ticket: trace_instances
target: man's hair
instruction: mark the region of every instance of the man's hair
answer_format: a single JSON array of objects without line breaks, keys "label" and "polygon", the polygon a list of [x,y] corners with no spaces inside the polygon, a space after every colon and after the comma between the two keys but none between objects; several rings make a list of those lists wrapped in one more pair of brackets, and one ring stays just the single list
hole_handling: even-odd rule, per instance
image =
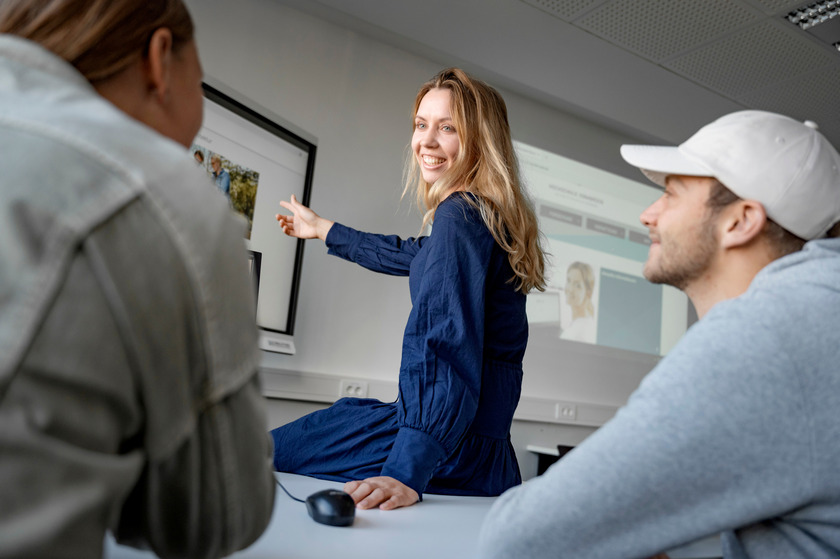
[{"label": "man's hair", "polygon": [[172,33],[173,47],[176,51],[193,39],[194,31],[192,20],[182,0],[1,0],[0,5],[0,33],[13,34],[38,43],[73,65],[92,83],[106,80],[118,74],[134,62],[147,54],[150,38],[158,28],[168,28]]},{"label": "man's hair", "polygon": [[[791,253],[801,250],[807,241],[788,231],[768,217],[765,224],[762,234],[768,242],[772,257],[776,259]],[[738,196],[715,178],[706,205],[712,212],[711,217],[715,216],[725,207],[740,200]],[[840,222],[837,223],[828,236],[840,236]],[[830,234],[833,230],[834,235]]]}]

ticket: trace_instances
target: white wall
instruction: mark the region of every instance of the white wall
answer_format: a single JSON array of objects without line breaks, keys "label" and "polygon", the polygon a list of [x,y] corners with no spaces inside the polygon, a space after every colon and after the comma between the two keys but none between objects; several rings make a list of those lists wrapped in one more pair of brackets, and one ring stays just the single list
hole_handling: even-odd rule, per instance
[{"label": "white wall", "polygon": [[[262,105],[317,138],[318,149],[311,204],[319,214],[365,230],[409,236],[417,233],[421,217],[409,199],[401,202],[403,163],[411,131],[410,110],[417,88],[448,62],[433,61],[387,45],[270,0],[186,0],[196,22],[199,49],[206,75]],[[329,255],[319,241],[309,241],[305,250],[295,332],[296,355],[265,354],[263,366],[303,375],[310,374],[367,379],[390,394],[372,394],[386,399],[393,396],[399,368],[402,331],[409,311],[408,280],[374,274]],[[513,136],[517,139],[636,180],[639,176],[620,160],[618,147],[623,143],[638,141],[501,89],[508,105]],[[592,431],[592,427],[517,421],[512,432],[525,476],[536,470],[536,462],[524,449],[525,445],[576,444]],[[271,425],[277,425],[322,405],[275,400],[271,402]]]}]

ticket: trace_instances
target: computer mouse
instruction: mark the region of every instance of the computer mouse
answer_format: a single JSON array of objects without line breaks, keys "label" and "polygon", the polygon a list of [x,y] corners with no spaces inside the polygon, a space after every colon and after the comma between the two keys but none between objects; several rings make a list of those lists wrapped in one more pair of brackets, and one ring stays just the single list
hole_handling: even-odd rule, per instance
[{"label": "computer mouse", "polygon": [[326,489],[317,492],[307,497],[305,502],[309,515],[318,523],[334,526],[349,526],[353,524],[355,516],[356,507],[352,497],[348,493],[333,489]]}]

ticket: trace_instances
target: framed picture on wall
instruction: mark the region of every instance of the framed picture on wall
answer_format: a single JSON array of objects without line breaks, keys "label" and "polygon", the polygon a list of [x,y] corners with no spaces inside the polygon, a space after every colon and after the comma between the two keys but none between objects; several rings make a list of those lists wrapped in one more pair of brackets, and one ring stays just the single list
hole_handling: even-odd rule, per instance
[{"label": "framed picture on wall", "polygon": [[288,200],[293,195],[304,204],[309,204],[317,146],[315,139],[269,111],[224,85],[204,83],[204,122],[189,152],[196,164],[207,174],[208,196],[224,196],[233,211],[245,220],[245,244],[248,251],[249,268],[257,296],[256,322],[261,332],[261,347],[275,352],[276,343],[268,347],[262,341],[266,336],[290,341],[294,328],[304,244],[302,240],[285,236],[275,219],[280,200]]}]

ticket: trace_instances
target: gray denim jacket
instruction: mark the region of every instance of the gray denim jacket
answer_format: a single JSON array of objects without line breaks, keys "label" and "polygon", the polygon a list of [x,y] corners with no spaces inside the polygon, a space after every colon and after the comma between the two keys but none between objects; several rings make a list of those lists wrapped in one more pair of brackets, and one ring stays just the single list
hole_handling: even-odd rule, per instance
[{"label": "gray denim jacket", "polygon": [[106,530],[112,530],[120,541],[150,547],[162,557],[220,557],[248,545],[262,533],[271,515],[274,492],[264,408],[258,380],[253,296],[247,277],[242,227],[206,176],[195,168],[185,149],[131,119],[101,98],[75,69],[35,44],[0,34],[0,557],[100,557]]}]

